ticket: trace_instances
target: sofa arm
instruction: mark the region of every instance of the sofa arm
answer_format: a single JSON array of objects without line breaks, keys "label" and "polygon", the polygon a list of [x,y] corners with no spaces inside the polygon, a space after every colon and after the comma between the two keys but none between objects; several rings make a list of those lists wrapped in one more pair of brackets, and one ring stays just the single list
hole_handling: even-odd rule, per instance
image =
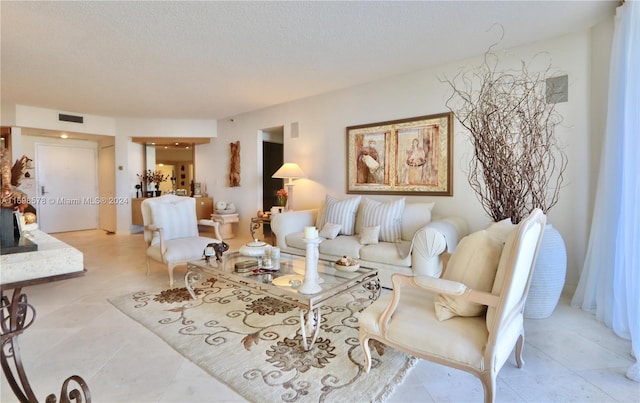
[{"label": "sofa arm", "polygon": [[466,222],[459,217],[453,216],[449,216],[435,220],[416,231],[413,241],[412,260],[412,268],[415,275],[424,275],[428,276],[439,277],[442,271],[442,260],[441,255],[446,252],[451,253],[455,248],[459,240],[466,236],[468,231]]},{"label": "sofa arm", "polygon": [[306,226],[315,226],[318,209],[311,209],[313,210],[290,211],[272,215],[271,220],[271,229],[276,238],[277,246],[281,248],[286,248],[286,236],[292,233],[303,232]]}]

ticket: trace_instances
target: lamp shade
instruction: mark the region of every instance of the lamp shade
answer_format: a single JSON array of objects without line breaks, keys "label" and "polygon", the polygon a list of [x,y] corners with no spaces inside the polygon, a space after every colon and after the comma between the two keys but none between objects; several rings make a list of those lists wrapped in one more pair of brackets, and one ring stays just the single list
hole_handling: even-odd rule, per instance
[{"label": "lamp shade", "polygon": [[307,177],[300,167],[295,163],[284,163],[272,176],[272,178],[285,178],[289,179],[302,178]]}]

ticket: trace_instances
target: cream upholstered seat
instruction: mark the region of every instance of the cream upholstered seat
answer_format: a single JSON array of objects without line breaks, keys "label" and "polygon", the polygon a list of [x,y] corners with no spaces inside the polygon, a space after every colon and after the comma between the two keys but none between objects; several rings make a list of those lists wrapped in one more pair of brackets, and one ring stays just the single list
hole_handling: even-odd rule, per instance
[{"label": "cream upholstered seat", "polygon": [[[496,240],[496,234],[488,231],[480,231],[469,236],[469,242],[461,242],[451,257],[449,265],[457,264],[458,276],[462,265],[466,265],[470,271],[462,274],[463,279],[475,276],[477,266],[482,265],[478,256],[485,256],[484,260],[491,260],[498,268],[487,265],[489,275],[495,274],[495,280],[488,282],[481,278],[474,279],[484,291],[469,287],[462,282],[449,280],[440,278],[393,274],[393,292],[383,296],[362,312],[359,318],[359,340],[365,356],[365,364],[367,372],[371,369],[372,358],[368,340],[373,339],[417,357],[469,372],[481,379],[484,389],[486,402],[493,402],[497,374],[515,348],[517,366],[522,367],[522,348],[524,343],[523,310],[538,249],[547,217],[537,208],[514,229],[509,229],[501,240]],[[500,244],[497,249],[491,246],[491,242]],[[385,360],[383,355],[374,360]]]},{"label": "cream upholstered seat", "polygon": [[145,199],[141,204],[144,227],[144,239],[146,243],[147,273],[150,273],[150,259],[166,264],[169,272],[169,285],[173,286],[173,271],[176,265],[183,264],[189,261],[201,259],[206,245],[210,243],[219,242],[221,238],[218,229],[217,223],[214,223],[214,235],[217,239],[199,236],[195,204],[195,198],[171,195],[167,195],[159,197]]}]

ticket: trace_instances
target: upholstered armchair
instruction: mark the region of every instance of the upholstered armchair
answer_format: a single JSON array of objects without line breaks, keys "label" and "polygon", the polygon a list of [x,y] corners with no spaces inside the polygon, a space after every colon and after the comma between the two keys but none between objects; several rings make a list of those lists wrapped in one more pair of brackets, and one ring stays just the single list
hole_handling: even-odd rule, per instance
[{"label": "upholstered armchair", "polygon": [[451,256],[442,278],[393,274],[393,292],[384,295],[363,311],[359,317],[359,340],[365,356],[365,369],[369,373],[373,360],[384,360],[384,356],[372,357],[368,341],[372,339],[420,358],[469,372],[480,379],[484,388],[485,402],[493,402],[497,375],[514,349],[517,367],[523,366],[522,353],[524,341],[523,310],[546,218],[540,209],[536,209],[517,226],[502,222],[463,238]]},{"label": "upholstered armchair", "polygon": [[169,275],[169,285],[173,286],[173,270],[177,265],[202,258],[205,247],[210,243],[221,242],[221,236],[216,222],[213,228],[216,239],[199,236],[195,203],[195,198],[171,195],[145,199],[141,204],[144,227],[144,239],[147,247],[146,252],[147,274],[150,274],[150,259],[167,265]]}]

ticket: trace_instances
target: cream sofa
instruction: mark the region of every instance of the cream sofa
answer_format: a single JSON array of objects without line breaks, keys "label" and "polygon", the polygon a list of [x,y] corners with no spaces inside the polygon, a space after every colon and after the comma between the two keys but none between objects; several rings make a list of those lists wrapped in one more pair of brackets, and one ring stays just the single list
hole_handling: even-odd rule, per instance
[{"label": "cream sofa", "polygon": [[[467,226],[465,220],[455,216],[439,217],[430,215],[434,203],[404,203],[404,198],[382,203],[358,196],[338,201],[328,195],[325,204],[318,209],[286,212],[272,215],[271,228],[282,251],[294,254],[304,255],[307,247],[303,240],[305,227],[314,226],[319,230],[322,241],[319,245],[320,258],[334,261],[343,256],[359,259],[361,266],[378,269],[382,287],[391,288],[391,274],[396,273],[425,275],[438,277],[442,270],[442,253],[452,253],[460,239],[467,234]],[[370,234],[370,230],[378,226],[395,228],[395,235],[390,231]],[[343,227],[335,238],[335,225],[338,220]],[[342,211],[335,215],[336,205],[341,205]],[[365,240],[369,235],[373,235],[373,239]],[[327,229],[334,229],[333,233],[328,233]]]}]

